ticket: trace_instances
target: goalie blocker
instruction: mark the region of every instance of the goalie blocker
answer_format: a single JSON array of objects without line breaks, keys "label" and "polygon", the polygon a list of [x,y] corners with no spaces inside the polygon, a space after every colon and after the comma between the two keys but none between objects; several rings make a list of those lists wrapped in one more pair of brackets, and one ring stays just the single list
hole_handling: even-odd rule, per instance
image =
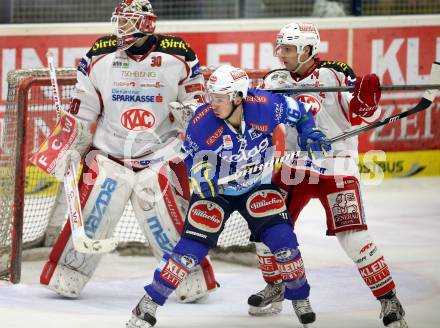
[{"label": "goalie blocker", "polygon": [[[110,158],[98,150],[89,150],[85,157],[84,165],[79,184],[79,194],[84,221],[84,229],[87,237],[98,240],[111,237],[114,229],[123,213],[127,200],[131,201],[138,222],[151,247],[156,258],[161,259],[163,254],[171,251],[180,237],[189,196],[189,190],[186,171],[183,163],[163,162],[152,154],[141,159],[123,161],[116,158]],[[92,276],[103,254],[86,254],[76,251],[73,245],[70,225],[67,221],[53,248],[40,276],[40,283],[63,296],[75,299]],[[64,114],[57,127],[33,158],[33,162],[45,171],[54,175],[64,169],[62,162],[68,160],[67,156],[75,153],[81,156],[90,143],[86,144],[84,136],[86,127],[81,121],[68,114]],[[178,301],[191,302],[203,297],[216,288],[216,284],[211,263],[208,257],[197,267],[192,270],[177,292]],[[180,147],[180,142],[176,140],[165,147],[164,151],[176,153],[176,148]],[[66,126],[75,127],[67,132]]]}]

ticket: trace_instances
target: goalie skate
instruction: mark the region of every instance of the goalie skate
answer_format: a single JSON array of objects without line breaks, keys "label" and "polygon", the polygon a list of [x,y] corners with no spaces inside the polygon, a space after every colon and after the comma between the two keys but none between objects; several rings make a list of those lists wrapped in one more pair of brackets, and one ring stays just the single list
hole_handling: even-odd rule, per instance
[{"label": "goalie skate", "polygon": [[256,294],[251,295],[248,299],[249,308],[248,312],[250,315],[257,316],[271,315],[280,313],[282,310],[282,302],[284,299],[284,292],[285,288],[284,283],[280,282],[276,283],[268,283],[265,288]]},{"label": "goalie skate", "polygon": [[382,319],[384,326],[394,328],[409,328],[404,318],[405,312],[400,302],[396,296],[394,291],[391,292],[379,299],[381,306],[381,312],[380,317]]},{"label": "goalie skate", "polygon": [[312,323],[316,320],[316,316],[310,304],[310,302],[308,298],[307,299],[301,300],[292,300],[292,304],[295,312],[300,322],[303,326],[304,328],[311,327],[308,325]]},{"label": "goalie skate", "polygon": [[156,317],[155,317],[158,304],[155,303],[148,295],[144,295],[140,301],[134,309],[133,309],[131,317],[126,324],[126,328],[142,328],[153,327],[156,322]]}]

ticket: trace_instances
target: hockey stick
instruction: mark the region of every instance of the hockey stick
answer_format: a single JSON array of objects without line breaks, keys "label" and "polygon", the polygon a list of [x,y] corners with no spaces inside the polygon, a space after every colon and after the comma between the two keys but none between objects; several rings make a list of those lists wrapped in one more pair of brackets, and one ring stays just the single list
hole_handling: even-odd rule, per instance
[{"label": "hockey stick", "polygon": [[[430,82],[432,83],[426,84],[396,85],[381,85],[380,88],[383,91],[394,91],[417,90],[431,90],[440,89],[440,81],[433,79],[433,72],[432,70],[435,65],[438,66],[440,63],[438,62],[433,62],[431,71],[430,76]],[[265,89],[265,90],[276,93],[286,93],[309,92],[354,92],[354,86],[342,86],[340,87],[300,87],[296,88],[274,89]]]},{"label": "hockey stick", "polygon": [[[431,86],[438,85],[437,89],[440,88],[440,64],[439,62],[434,62],[431,68],[430,81],[434,84],[430,84],[428,89],[427,89],[417,105],[406,111],[396,115],[389,117],[377,122],[340,135],[330,139],[328,143],[332,143],[355,136],[370,130],[396,121],[426,109],[432,104],[436,96],[436,91]],[[304,152],[294,152],[275,158],[268,162],[248,167],[246,169],[238,171],[232,175],[219,179],[218,184],[221,185],[245,176],[247,174],[254,174],[262,171],[266,168],[282,163],[291,159],[304,157],[308,154]]]},{"label": "hockey stick", "polygon": [[[72,234],[72,239],[75,250],[82,253],[100,253],[109,252],[115,249],[117,245],[117,241],[111,239],[95,240],[88,237],[85,232],[84,227],[84,223],[82,214],[77,182],[76,179],[77,176],[74,164],[71,160],[64,175],[64,185],[68,208],[69,218]],[[53,55],[49,52],[47,56],[49,70],[51,83],[53,90],[53,98],[57,116],[57,120],[60,120],[61,108],[56,73],[54,63]]]},{"label": "hockey stick", "polygon": [[[347,92],[345,91],[354,92],[354,86],[342,86],[340,87],[304,87],[280,89],[264,89],[264,90],[276,93],[286,93],[309,92]],[[413,84],[409,85],[384,85],[380,86],[380,90],[385,91],[394,91],[417,90],[427,90],[440,89],[440,84]]]}]

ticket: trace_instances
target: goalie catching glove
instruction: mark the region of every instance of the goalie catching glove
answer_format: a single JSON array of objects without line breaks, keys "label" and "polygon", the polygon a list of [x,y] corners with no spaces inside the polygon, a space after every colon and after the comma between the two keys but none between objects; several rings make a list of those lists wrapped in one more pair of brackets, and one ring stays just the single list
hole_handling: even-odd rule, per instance
[{"label": "goalie catching glove", "polygon": [[310,128],[302,131],[298,136],[298,143],[302,151],[307,151],[309,158],[313,160],[321,158],[327,156],[331,150],[330,141],[326,137],[323,132],[316,128]]},{"label": "goalie catching glove", "polygon": [[179,102],[170,102],[169,104],[169,108],[171,113],[175,119],[176,119],[177,123],[181,129],[186,130],[190,120],[194,114],[195,110],[197,106],[193,104],[183,104]]}]

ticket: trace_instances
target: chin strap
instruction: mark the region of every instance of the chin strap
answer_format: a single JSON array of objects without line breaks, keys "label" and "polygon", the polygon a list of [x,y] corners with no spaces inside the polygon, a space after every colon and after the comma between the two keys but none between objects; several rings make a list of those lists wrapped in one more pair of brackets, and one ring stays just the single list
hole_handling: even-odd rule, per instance
[{"label": "chin strap", "polygon": [[241,104],[241,103],[237,105],[234,104],[234,101],[231,101],[232,107],[232,109],[229,115],[225,118],[223,119],[226,121],[232,116],[235,111]]},{"label": "chin strap", "polygon": [[299,71],[302,66],[313,58],[315,57],[310,57],[306,60],[303,62],[302,63],[299,59],[300,55],[298,55],[298,64],[296,68],[294,69],[296,70],[290,71],[295,74],[296,73]]}]

